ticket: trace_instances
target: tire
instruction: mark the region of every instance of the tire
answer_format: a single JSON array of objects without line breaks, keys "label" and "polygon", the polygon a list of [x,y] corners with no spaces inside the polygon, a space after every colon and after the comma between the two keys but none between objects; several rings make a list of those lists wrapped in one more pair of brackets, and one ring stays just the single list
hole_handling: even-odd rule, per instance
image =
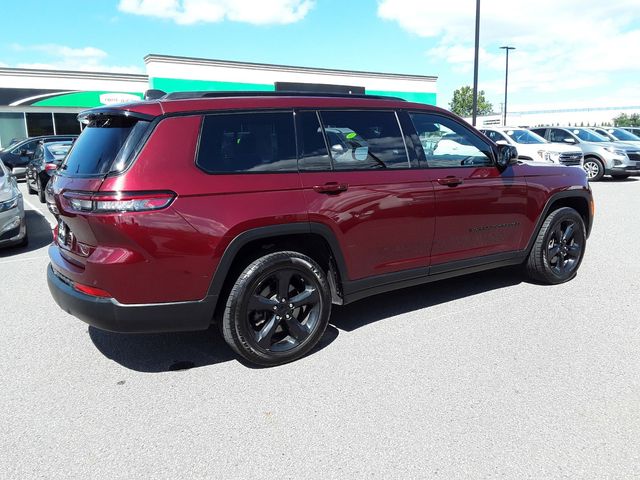
[{"label": "tire", "polygon": [[628,178],[629,178],[630,175],[622,174],[615,174],[611,176],[613,177],[611,178],[618,180],[624,180]]},{"label": "tire", "polygon": [[604,164],[597,158],[593,157],[589,157],[584,159],[583,168],[587,174],[588,181],[600,181],[603,177],[605,173]]},{"label": "tire", "polygon": [[42,203],[46,203],[45,192],[40,178],[38,176],[37,183],[37,192],[39,200]]},{"label": "tire", "polygon": [[529,278],[540,283],[549,284],[560,284],[572,279],[576,274],[584,255],[586,244],[586,231],[583,219],[573,208],[564,207],[550,213],[543,223],[525,264],[525,269]]},{"label": "tire", "polygon": [[233,286],[227,300],[221,327],[223,337],[232,349],[251,363],[262,366],[274,366],[295,360],[307,354],[322,337],[328,324],[331,308],[331,292],[325,273],[314,260],[297,252],[285,251],[266,255],[252,262],[240,275]]}]

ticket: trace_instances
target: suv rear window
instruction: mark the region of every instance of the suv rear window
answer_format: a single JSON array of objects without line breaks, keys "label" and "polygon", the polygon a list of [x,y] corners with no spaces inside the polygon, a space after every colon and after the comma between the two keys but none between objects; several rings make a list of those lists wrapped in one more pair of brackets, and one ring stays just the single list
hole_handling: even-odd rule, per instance
[{"label": "suv rear window", "polygon": [[207,173],[274,172],[297,172],[297,164],[293,112],[266,112],[258,113],[221,114],[207,115],[204,119],[201,134],[198,154],[196,164]]},{"label": "suv rear window", "polygon": [[149,122],[144,121],[134,118],[115,115],[117,116],[101,116],[87,125],[75,142],[61,168],[62,173],[67,176],[85,176],[104,175],[112,171],[121,171],[125,169],[136,145],[147,129]]}]

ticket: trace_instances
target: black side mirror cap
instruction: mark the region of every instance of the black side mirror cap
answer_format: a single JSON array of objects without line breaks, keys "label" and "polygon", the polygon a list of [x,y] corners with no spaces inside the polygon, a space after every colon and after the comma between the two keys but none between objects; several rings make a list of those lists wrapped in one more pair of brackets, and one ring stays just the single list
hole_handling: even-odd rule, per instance
[{"label": "black side mirror cap", "polygon": [[517,163],[518,153],[516,147],[509,145],[497,144],[497,150],[496,163],[498,167],[501,171],[506,169],[509,165]]}]

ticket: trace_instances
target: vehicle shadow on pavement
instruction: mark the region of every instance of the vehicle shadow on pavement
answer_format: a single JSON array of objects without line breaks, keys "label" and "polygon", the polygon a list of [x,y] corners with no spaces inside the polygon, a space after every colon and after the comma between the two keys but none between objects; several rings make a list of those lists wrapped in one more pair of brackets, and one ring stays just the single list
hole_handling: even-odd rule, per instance
[{"label": "vehicle shadow on pavement", "polygon": [[[156,373],[208,366],[234,360],[240,361],[247,368],[261,368],[246,362],[234,353],[227,345],[219,333],[215,325],[205,331],[157,334],[122,334],[107,332],[89,326],[89,336],[96,347],[103,355],[125,367],[139,372]],[[313,354],[331,344],[339,335],[339,330],[350,331],[387,318],[459,299],[518,284],[525,281],[519,268],[509,267],[398,290],[368,298],[343,307],[334,307],[330,324],[320,342],[309,355]]]},{"label": "vehicle shadow on pavement", "polygon": [[[103,355],[125,367],[139,372],[154,373],[182,370],[212,365],[236,359],[249,368],[263,368],[248,363],[235,354],[225,342],[215,325],[205,331],[157,334],[121,334],[103,331],[89,326],[89,336],[96,347]],[[336,328],[329,326],[323,337],[310,355],[324,348],[337,338],[339,332]]]},{"label": "vehicle shadow on pavement", "polygon": [[480,294],[493,290],[516,285],[524,281],[524,277],[519,267],[507,267],[503,268],[421,285],[393,291],[389,293],[377,295],[342,307],[333,308],[331,323],[337,328],[349,332],[377,321],[409,312],[430,307],[455,300]]},{"label": "vehicle shadow on pavement", "polygon": [[52,242],[52,230],[50,225],[46,219],[41,215],[32,210],[26,210],[25,214],[27,225],[27,232],[29,239],[28,245],[24,246],[19,246],[4,248],[0,251],[0,258],[8,257],[37,250],[48,245]]}]

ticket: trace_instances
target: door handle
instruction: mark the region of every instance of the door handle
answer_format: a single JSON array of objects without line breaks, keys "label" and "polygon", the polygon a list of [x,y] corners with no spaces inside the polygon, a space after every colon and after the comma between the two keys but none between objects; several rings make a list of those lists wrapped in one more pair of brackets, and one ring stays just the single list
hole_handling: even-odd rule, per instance
[{"label": "door handle", "polygon": [[437,182],[442,185],[447,185],[445,186],[453,187],[459,185],[463,183],[463,179],[458,177],[450,176],[448,176],[444,178],[437,179]]},{"label": "door handle", "polygon": [[348,190],[348,184],[345,183],[329,182],[323,185],[319,185],[313,186],[313,190],[318,193],[329,194],[338,194]]}]

